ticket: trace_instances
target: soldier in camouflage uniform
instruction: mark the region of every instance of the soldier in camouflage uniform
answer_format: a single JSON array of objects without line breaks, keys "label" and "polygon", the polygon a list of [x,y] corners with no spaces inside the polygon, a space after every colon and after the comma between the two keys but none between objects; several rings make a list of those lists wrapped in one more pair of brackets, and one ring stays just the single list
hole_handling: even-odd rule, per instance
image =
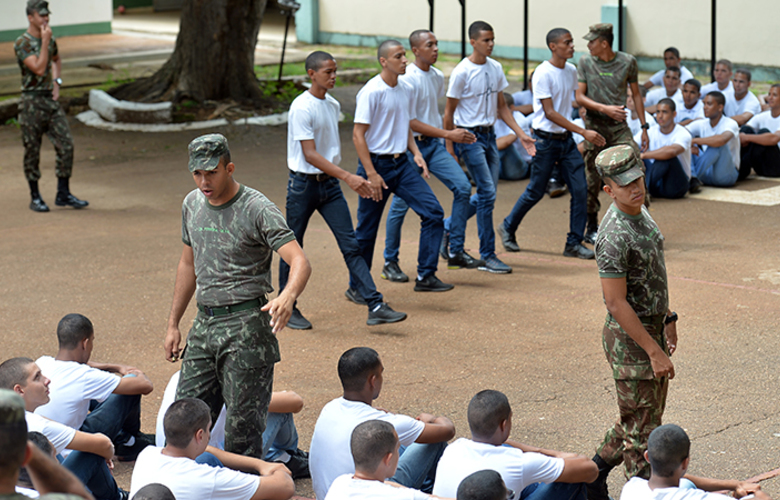
[{"label": "soldier in camouflage uniform", "polygon": [[604,190],[613,200],[599,227],[595,250],[604,297],[608,312],[603,330],[603,346],[615,380],[620,418],[608,432],[593,459],[599,467],[599,478],[589,485],[588,498],[592,500],[608,500],[606,481],[611,469],[624,462],[627,477],[639,476],[649,479],[650,469],[643,455],[650,432],[659,425],[664,410],[669,379],[674,378],[674,367],[669,357],[675,350],[677,341],[676,314],[669,311],[667,279],[663,251],[663,236],[644,205],[645,185],[641,163],[632,146],[620,145],[602,151],[595,160],[596,166],[605,184]]},{"label": "soldier in camouflage uniform", "polygon": [[24,172],[30,187],[31,197],[30,209],[37,212],[48,212],[49,208],[40,195],[38,184],[41,174],[39,168],[41,140],[44,133],[48,135],[55,148],[56,154],[55,172],[58,179],[58,186],[55,201],[56,206],[70,206],[77,209],[86,207],[88,202],[77,198],[70,193],[69,186],[73,161],[73,141],[65,114],[57,101],[59,96],[61,64],[56,42],[53,38],[49,20],[48,2],[44,0],[29,0],[26,9],[29,24],[28,30],[16,40],[14,48],[22,74],[22,95],[19,116],[25,153],[24,158]]},{"label": "soldier in camouflage uniform", "polygon": [[[198,312],[188,336],[176,398],[194,397],[205,401],[211,409],[212,421],[216,421],[224,403],[226,407],[225,450],[262,459],[262,436],[272,389],[274,364],[281,359],[276,335],[287,324],[297,297],[302,293],[311,271],[308,261],[278,208],[259,192],[233,180],[235,165],[231,162],[227,139],[219,133],[195,138],[189,145],[189,169],[198,187],[186,196],[182,209],[182,237],[184,248],[177,272],[173,301],[165,344],[166,359],[172,362],[178,360],[181,338],[179,323],[193,294],[196,293]],[[291,267],[287,286],[275,299],[268,301],[265,296],[272,291],[270,268],[273,250],[277,252]]]},{"label": "soldier in camouflage uniform", "polygon": [[[632,55],[612,50],[613,29],[611,24],[603,23],[590,26],[590,31],[583,38],[588,40],[589,55],[582,56],[578,63],[578,88],[575,96],[579,105],[588,109],[585,119],[586,129],[597,131],[606,139],[606,146],[597,146],[586,140],[584,157],[588,187],[587,208],[587,226],[584,241],[591,244],[595,242],[600,204],[598,197],[601,190],[602,182],[596,170],[595,157],[606,148],[620,144],[631,145],[639,155],[639,149],[633,139],[632,134],[626,120],[627,86],[631,86],[633,95],[639,95],[636,59]],[[647,132],[649,125],[644,122],[644,106],[640,98],[635,100],[637,113],[642,124],[642,151],[646,149],[648,141]]]}]

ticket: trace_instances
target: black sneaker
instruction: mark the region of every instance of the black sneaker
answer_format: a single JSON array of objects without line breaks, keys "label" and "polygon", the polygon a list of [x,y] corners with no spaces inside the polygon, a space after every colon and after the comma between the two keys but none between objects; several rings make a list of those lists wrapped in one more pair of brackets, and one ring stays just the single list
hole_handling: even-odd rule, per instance
[{"label": "black sneaker", "polygon": [[421,280],[417,279],[415,281],[414,291],[419,292],[443,292],[448,291],[454,288],[454,285],[444,283],[435,276],[435,274],[430,274]]},{"label": "black sneaker", "polygon": [[121,462],[126,462],[135,461],[139,453],[148,446],[154,446],[155,442],[155,437],[148,434],[140,433],[135,436],[135,442],[130,447],[124,444],[116,445],[115,448],[115,455],[117,460]]},{"label": "black sneaker", "polygon": [[554,198],[562,196],[566,193],[567,189],[566,185],[561,183],[555,179],[551,178],[548,183],[547,188],[547,193],[549,194],[550,198]]},{"label": "black sneaker", "polygon": [[284,465],[291,471],[293,479],[301,479],[310,478],[309,463],[309,454],[303,450],[297,449],[294,451],[287,451],[291,458],[286,462],[274,462],[276,463],[280,463]]},{"label": "black sneaker", "polygon": [[512,272],[512,268],[508,265],[504,263],[496,256],[493,256],[489,258],[484,260],[485,264],[478,267],[478,270],[492,273],[497,274],[509,274]]},{"label": "black sneaker", "polygon": [[591,250],[585,247],[581,244],[573,245],[569,245],[567,244],[563,253],[564,256],[570,257],[574,257],[582,259],[595,259],[595,253]]},{"label": "black sneaker", "polygon": [[369,310],[367,322],[367,325],[376,325],[393,323],[405,320],[407,316],[405,313],[395,311],[386,303],[382,302],[372,310]]},{"label": "black sneaker", "polygon": [[439,254],[443,260],[449,260],[449,232],[445,230],[443,233],[442,240],[440,245]]},{"label": "black sneaker", "polygon": [[129,491],[124,490],[120,488],[116,488],[118,489],[118,500],[129,500],[130,496]]},{"label": "black sneaker", "polygon": [[301,330],[307,330],[312,328],[311,322],[304,317],[297,307],[294,307],[292,314],[287,323],[286,326],[292,329]]},{"label": "black sneaker", "polygon": [[360,295],[356,289],[348,288],[345,292],[345,296],[352,302],[356,304],[365,306],[367,303],[364,298]]},{"label": "black sneaker", "polygon": [[76,209],[80,209],[85,207],[89,205],[88,201],[79,199],[73,195],[69,193],[66,194],[58,191],[55,201],[55,205],[60,206],[70,206]]},{"label": "black sneaker", "polygon": [[515,234],[510,234],[505,228],[503,222],[498,225],[498,232],[505,250],[509,252],[520,252],[521,250],[517,243]]},{"label": "black sneaker", "polygon": [[32,210],[36,212],[49,212],[50,210],[46,203],[42,199],[40,196],[34,196],[31,201],[29,207]]},{"label": "black sneaker", "polygon": [[401,269],[397,262],[387,262],[384,266],[381,274],[381,278],[393,282],[404,283],[409,281],[408,277]]},{"label": "black sneaker", "polygon": [[452,257],[448,257],[448,269],[459,269],[463,268],[474,269],[486,263],[483,260],[474,258],[464,251],[459,253]]},{"label": "black sneaker", "polygon": [[691,177],[689,187],[689,193],[694,194],[701,192],[701,189],[703,184],[701,180],[700,180],[696,177]]}]

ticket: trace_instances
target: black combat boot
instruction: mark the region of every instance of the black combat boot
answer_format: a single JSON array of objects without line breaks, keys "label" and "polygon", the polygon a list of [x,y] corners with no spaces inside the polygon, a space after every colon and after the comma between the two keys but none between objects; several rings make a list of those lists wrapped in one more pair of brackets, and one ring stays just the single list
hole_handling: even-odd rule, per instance
[{"label": "black combat boot", "polygon": [[31,196],[31,201],[29,207],[32,210],[38,212],[49,212],[50,210],[46,203],[42,199],[39,192],[38,185],[38,181],[29,181],[29,184]]},{"label": "black combat boot", "polygon": [[583,242],[590,244],[595,244],[598,228],[598,213],[587,213],[587,225],[585,234],[583,238]]},{"label": "black combat boot", "polygon": [[58,182],[57,195],[55,199],[55,204],[58,206],[70,206],[76,209],[80,209],[89,205],[88,201],[79,199],[70,193],[69,188],[69,178],[65,177],[59,177]]}]

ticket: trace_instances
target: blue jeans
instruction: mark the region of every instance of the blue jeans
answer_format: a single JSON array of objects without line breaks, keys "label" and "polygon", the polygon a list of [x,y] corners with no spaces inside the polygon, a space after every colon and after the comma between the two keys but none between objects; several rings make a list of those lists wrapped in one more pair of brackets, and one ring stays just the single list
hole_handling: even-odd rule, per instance
[{"label": "blue jeans", "polygon": [[668,160],[643,160],[646,168],[646,183],[648,190],[653,197],[674,199],[684,197],[689,188],[689,180],[678,158],[675,157]]},{"label": "blue jeans", "polygon": [[[468,218],[476,214],[480,244],[480,255],[482,259],[487,259],[495,256],[495,235],[492,219],[500,168],[500,162],[495,133],[492,129],[487,133],[473,132],[478,140],[472,144],[454,144],[456,155],[462,158],[477,186],[476,193],[471,197]],[[444,222],[446,229],[450,231],[450,219]]]},{"label": "blue jeans", "polygon": [[[461,167],[448,152],[440,140],[435,138],[428,138],[423,141],[416,140],[417,145],[427,164],[429,171],[441,181],[453,194],[453,200],[449,228],[450,251],[454,254],[462,252],[465,240],[465,230],[469,207],[469,198],[471,194],[471,185]],[[398,262],[402,223],[409,207],[400,197],[394,196],[387,218],[384,257],[387,262]]]},{"label": "blue jeans", "polygon": [[140,433],[140,409],[141,395],[125,395],[113,394],[101,404],[93,400],[90,405],[90,412],[79,430],[90,433],[101,433],[107,436],[116,444],[123,444],[131,437]]},{"label": "blue jeans", "polygon": [[[78,451],[72,451],[64,460],[60,460],[63,466],[70,471],[88,488],[95,498],[95,500],[116,500],[120,497],[118,487],[114,478],[106,463],[106,459],[96,454]],[[57,459],[61,459],[60,455]]]},{"label": "blue jeans", "polygon": [[298,435],[294,420],[292,413],[277,413],[269,412],[266,423],[266,428],[263,434],[263,460],[268,461],[276,461],[284,452],[297,450],[298,446]]},{"label": "blue jeans", "polygon": [[446,442],[426,444],[413,443],[407,447],[401,446],[399,450],[400,456],[396,473],[390,480],[407,487],[420,490],[427,493],[431,493],[435,478],[437,465],[447,445]]},{"label": "blue jeans", "polygon": [[554,482],[549,484],[541,483],[534,483],[525,487],[519,494],[519,497],[515,491],[515,498],[519,500],[587,500],[587,488],[585,483],[562,483]]},{"label": "blue jeans", "polygon": [[209,452],[205,452],[195,458],[195,462],[199,464],[205,464],[214,467],[223,467],[224,465],[216,456]]},{"label": "blue jeans", "polygon": [[530,181],[526,189],[516,202],[511,212],[503,221],[504,229],[510,234],[514,234],[527,212],[544,197],[553,170],[557,163],[560,168],[560,179],[567,185],[571,195],[570,208],[570,229],[567,235],[567,245],[576,245],[581,243],[587,220],[587,184],[583,159],[574,141],[571,137],[565,140],[544,139],[534,135],[536,139],[536,154],[532,163]]},{"label": "blue jeans", "polygon": [[[343,195],[338,179],[332,177],[320,182],[312,178],[304,178],[291,172],[289,176],[286,203],[286,219],[289,227],[293,231],[300,246],[304,246],[304,235],[310,219],[315,211],[319,212],[332,231],[350,273],[350,287],[355,288],[371,308],[382,302],[383,296],[377,290],[356,238],[348,205]],[[285,288],[288,281],[290,266],[280,258],[279,277],[279,288],[280,292]]]},{"label": "blue jeans", "polygon": [[704,185],[723,187],[730,187],[735,184],[739,173],[732,159],[729,149],[725,145],[720,147],[709,147],[701,154],[692,156],[692,174],[700,180]]},{"label": "blue jeans", "polygon": [[529,165],[524,161],[516,147],[513,144],[508,147],[499,151],[500,165],[499,179],[511,181],[520,180],[526,178],[529,173]]},{"label": "blue jeans", "polygon": [[[421,227],[419,244],[417,273],[421,279],[435,273],[438,259],[438,250],[443,232],[443,210],[431,189],[419,174],[416,166],[411,163],[408,155],[404,153],[396,158],[371,154],[371,160],[376,171],[383,179],[388,188],[382,191],[382,201],[360,198],[358,206],[358,222],[356,234],[362,255],[369,269],[371,268],[377,234],[382,215],[388,196],[392,193],[404,200],[421,219]],[[359,160],[357,175],[367,179],[366,171]],[[350,287],[355,287],[351,276]]]}]

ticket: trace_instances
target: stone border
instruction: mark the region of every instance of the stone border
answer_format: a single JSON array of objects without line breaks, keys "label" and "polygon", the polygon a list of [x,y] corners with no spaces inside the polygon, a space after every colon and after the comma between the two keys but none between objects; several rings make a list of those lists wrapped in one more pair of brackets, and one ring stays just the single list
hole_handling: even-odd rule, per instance
[{"label": "stone border", "polygon": [[170,124],[172,120],[172,110],[173,106],[171,102],[151,103],[142,103],[118,100],[104,91],[92,88],[89,92],[89,107],[104,119],[110,122],[123,122],[137,124]]},{"label": "stone border", "polygon": [[[76,119],[88,126],[104,130],[117,131],[147,132],[151,133],[166,132],[173,132],[221,127],[231,124],[236,125],[247,125],[268,126],[281,125],[287,123],[288,112],[278,114],[259,117],[244,118],[230,122],[226,119],[221,119],[179,123],[130,123],[105,121],[96,111],[86,111],[76,115]],[[342,114],[341,120],[345,119]]]}]

